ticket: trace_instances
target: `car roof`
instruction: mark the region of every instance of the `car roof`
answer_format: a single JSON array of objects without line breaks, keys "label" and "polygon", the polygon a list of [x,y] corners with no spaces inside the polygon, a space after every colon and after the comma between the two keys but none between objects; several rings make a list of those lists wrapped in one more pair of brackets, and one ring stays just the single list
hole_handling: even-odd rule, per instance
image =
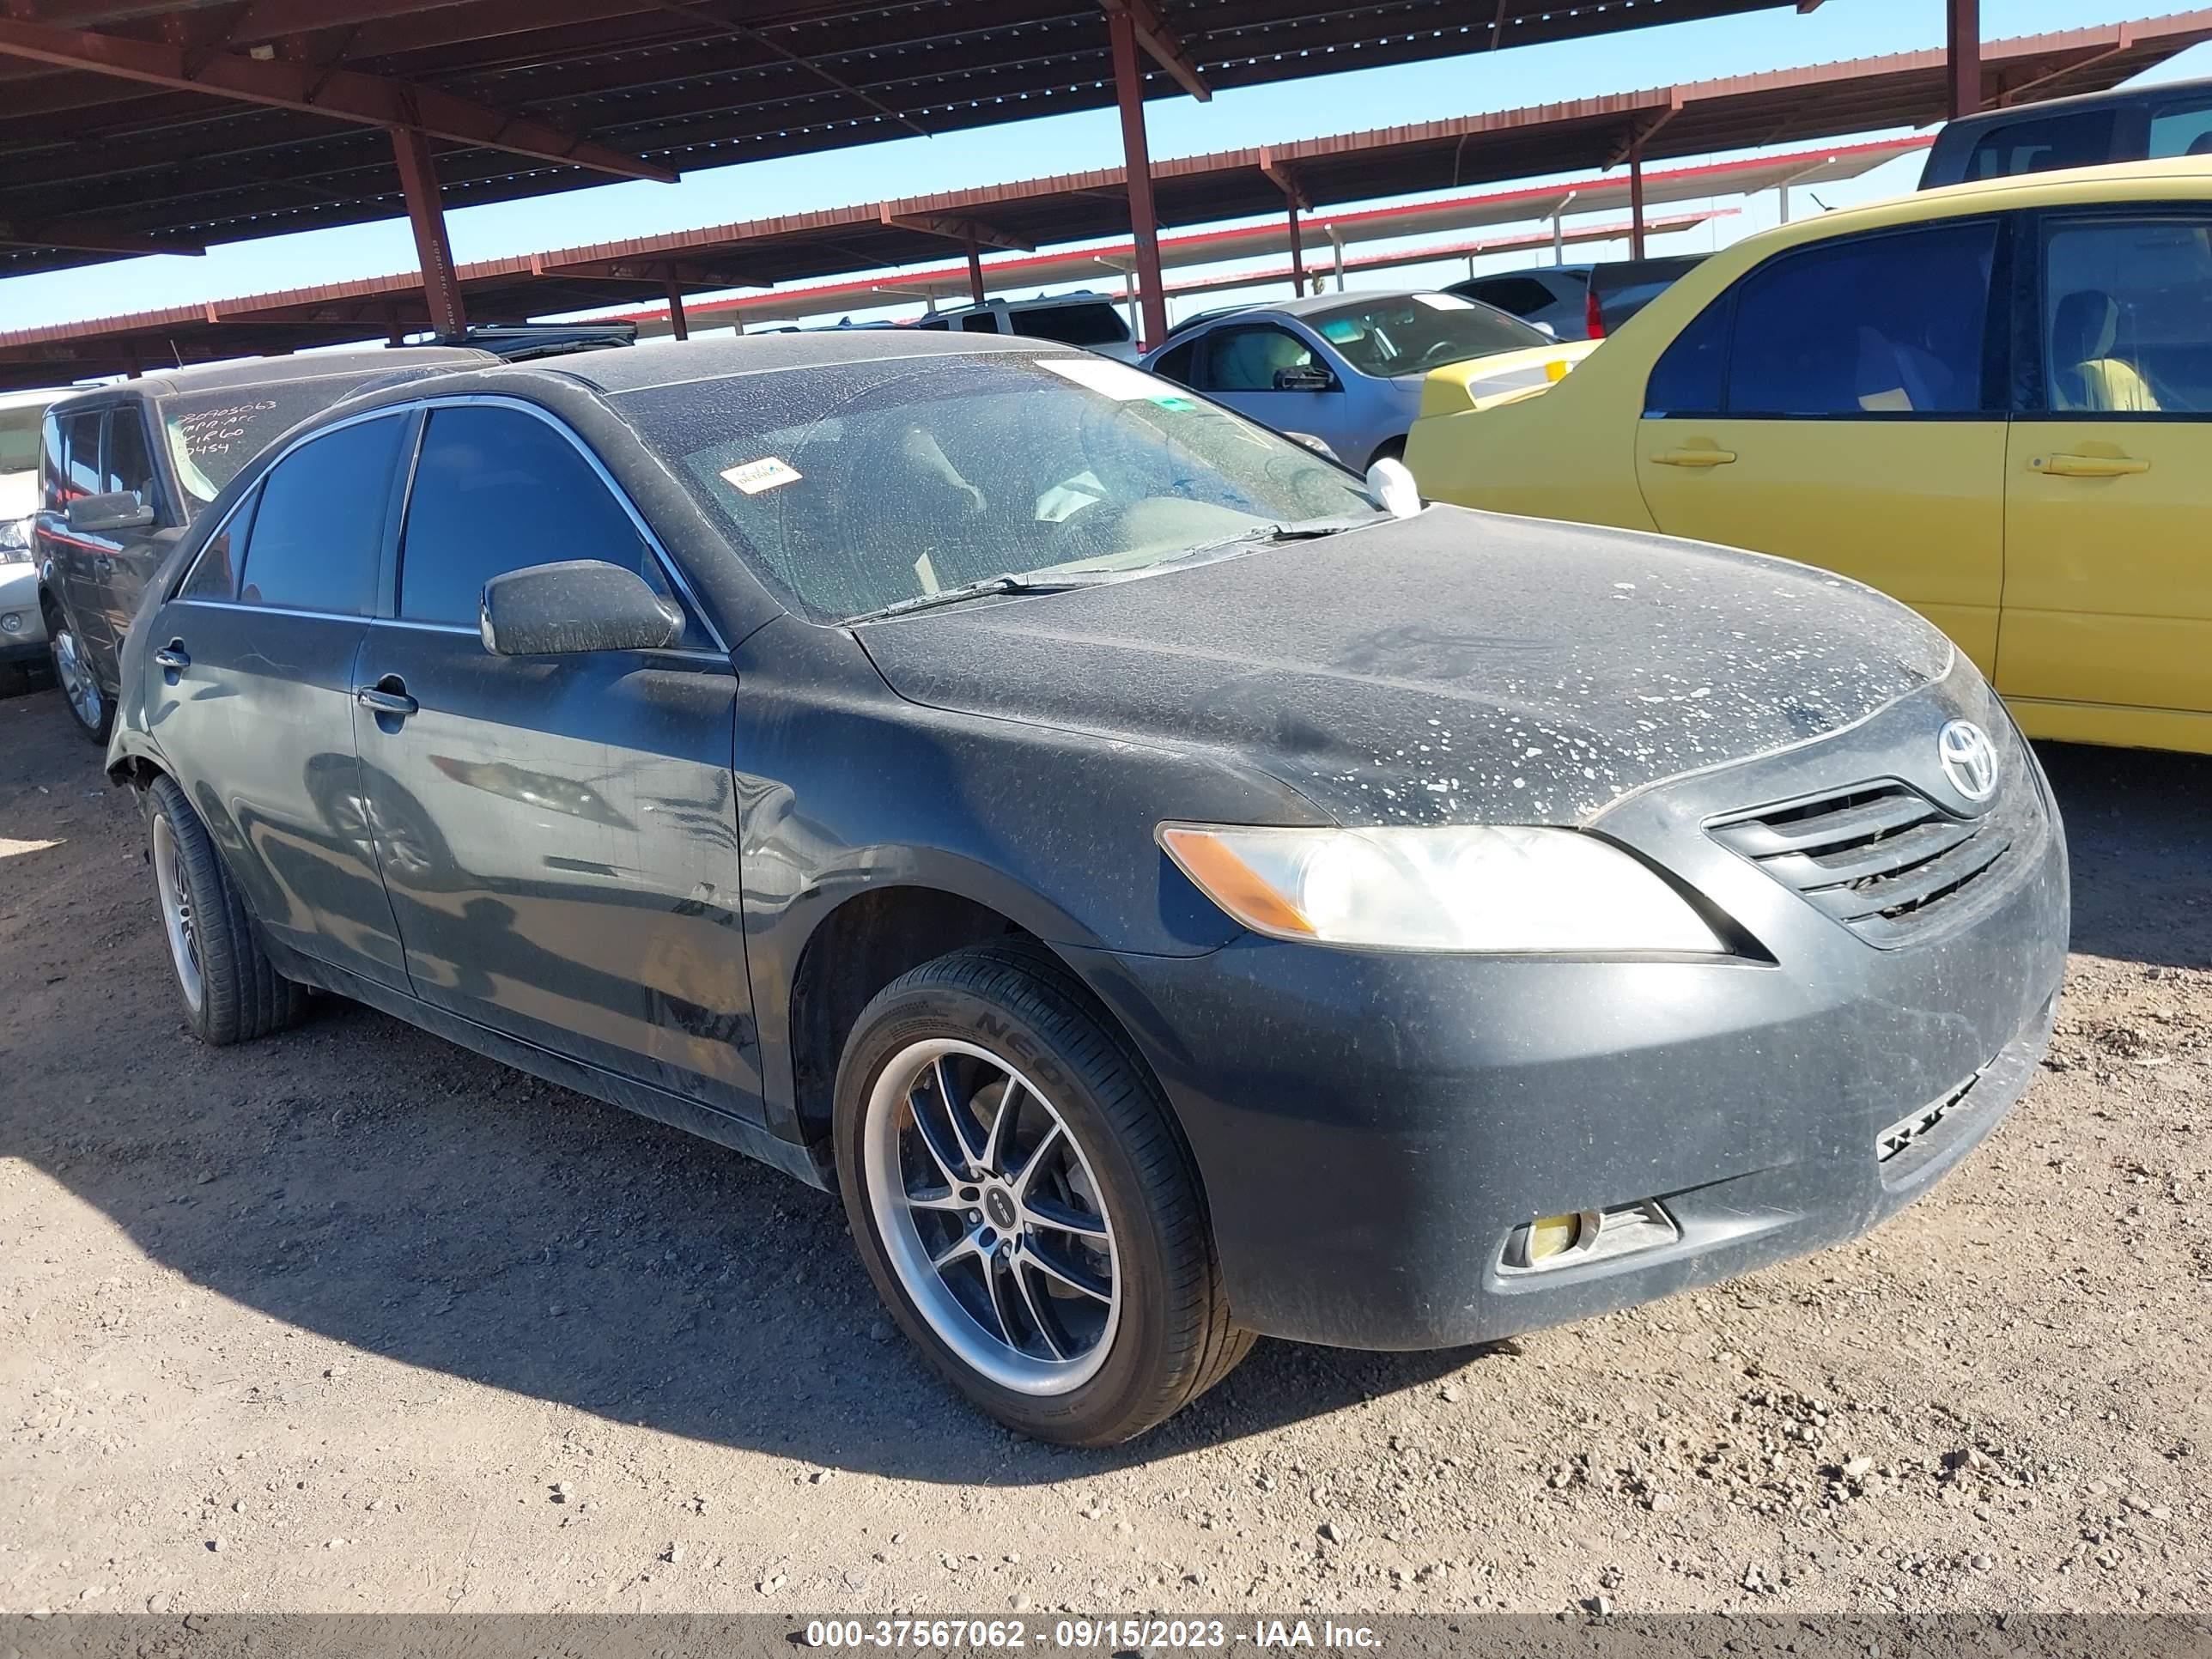
[{"label": "car roof", "polygon": [[1853,233],[2036,207],[2077,207],[2134,202],[2212,200],[2212,157],[2180,157],[2019,174],[1930,189],[1798,220],[1745,237],[1705,261],[1720,282],[1783,248],[1817,243]]},{"label": "car roof", "polygon": [[[544,375],[556,374],[610,395],[752,374],[862,362],[966,355],[1070,356],[1079,349],[1055,343],[997,334],[948,334],[904,329],[854,329],[790,333],[729,335],[647,342],[627,349],[595,352],[509,367],[469,379],[488,385],[510,379],[521,385]],[[414,381],[405,390],[412,396],[436,396],[439,380]]]},{"label": "car roof", "polygon": [[173,395],[209,391],[229,391],[325,379],[368,380],[403,370],[479,368],[501,361],[491,352],[469,347],[386,347],[274,358],[258,358],[150,372],[139,379],[73,390],[57,409],[124,394],[158,400]]},{"label": "car roof", "polygon": [[1948,124],[1947,130],[1970,129],[1978,132],[1997,126],[2063,115],[2078,110],[2126,107],[2151,103],[2161,104],[2212,93],[2212,78],[2198,78],[2137,85],[2005,106],[1959,117]]}]

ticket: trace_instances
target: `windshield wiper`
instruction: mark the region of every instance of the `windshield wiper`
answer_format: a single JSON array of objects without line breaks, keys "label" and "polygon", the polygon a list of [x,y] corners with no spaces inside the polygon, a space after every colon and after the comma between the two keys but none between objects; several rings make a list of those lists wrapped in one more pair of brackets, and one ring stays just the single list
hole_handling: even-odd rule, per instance
[{"label": "windshield wiper", "polygon": [[[1037,580],[1021,574],[1004,574],[909,598],[846,617],[847,624],[869,622],[1000,594],[1051,592],[1097,585],[1097,580],[1062,578]],[[1099,580],[1113,580],[1110,575]]]},{"label": "windshield wiper", "polygon": [[1203,543],[1159,562],[1153,567],[1185,562],[1232,548],[1246,546],[1267,546],[1296,541],[1320,538],[1381,522],[1386,515],[1377,513],[1314,519],[1287,523],[1272,522],[1252,526],[1231,535]]}]

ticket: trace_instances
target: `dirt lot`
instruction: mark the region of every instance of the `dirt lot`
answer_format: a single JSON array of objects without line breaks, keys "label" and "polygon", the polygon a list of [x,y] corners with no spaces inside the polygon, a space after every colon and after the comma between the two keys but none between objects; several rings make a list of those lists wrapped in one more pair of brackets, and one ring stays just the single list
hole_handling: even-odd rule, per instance
[{"label": "dirt lot", "polygon": [[52,692],[0,701],[0,1609],[209,1610],[1346,1611],[1759,1608],[2212,1607],[2212,763],[2082,750],[2048,753],[2075,839],[2078,946],[2054,1057],[2014,1118],[1932,1198],[1861,1243],[1698,1295],[1476,1352],[1380,1358],[1263,1344],[1225,1386],[1147,1441],[1105,1456],[1014,1440],[955,1402],[880,1321],[834,1201],[707,1145],[527,1079],[361,1008],[331,1003],[301,1032],[225,1054],[200,1049],[180,1030],[132,801],[110,793]]}]

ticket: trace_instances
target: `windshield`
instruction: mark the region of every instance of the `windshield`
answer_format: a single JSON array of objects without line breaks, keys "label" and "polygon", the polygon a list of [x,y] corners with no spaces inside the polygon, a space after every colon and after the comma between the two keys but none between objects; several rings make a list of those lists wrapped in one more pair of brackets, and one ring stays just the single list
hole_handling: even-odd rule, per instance
[{"label": "windshield", "polygon": [[182,395],[167,399],[162,405],[163,425],[177,474],[193,513],[212,501],[222,488],[276,437],[295,424],[332,404],[362,382],[361,375],[345,375]]},{"label": "windshield", "polygon": [[1552,344],[1552,338],[1528,323],[1487,306],[1446,292],[1367,297],[1301,319],[1331,344],[1355,370],[1370,376],[1388,377],[1419,373],[1477,356]]},{"label": "windshield", "polygon": [[650,448],[667,461],[763,574],[816,621],[838,621],[1002,574],[1073,580],[1144,571],[1201,548],[1314,520],[1380,516],[1356,478],[1298,445],[1125,365],[1097,358],[931,355],[757,374],[640,391],[613,400]]}]

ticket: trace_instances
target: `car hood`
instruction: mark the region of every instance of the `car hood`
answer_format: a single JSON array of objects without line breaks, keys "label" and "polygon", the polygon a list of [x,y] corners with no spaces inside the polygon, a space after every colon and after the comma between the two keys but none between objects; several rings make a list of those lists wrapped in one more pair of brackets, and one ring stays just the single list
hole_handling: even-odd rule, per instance
[{"label": "car hood", "polygon": [[1658,537],[1433,507],[1415,517],[1111,585],[889,620],[855,630],[892,688],[919,704],[1169,746],[1215,749],[1276,775],[1346,823],[1578,823],[1632,789],[1686,772],[1802,743],[1855,723],[1948,671],[1953,651],[1942,635],[1901,606],[1854,582],[1779,560]]},{"label": "car hood", "polygon": [[0,471],[0,521],[18,520],[35,514],[39,505],[39,478],[36,471]]}]

